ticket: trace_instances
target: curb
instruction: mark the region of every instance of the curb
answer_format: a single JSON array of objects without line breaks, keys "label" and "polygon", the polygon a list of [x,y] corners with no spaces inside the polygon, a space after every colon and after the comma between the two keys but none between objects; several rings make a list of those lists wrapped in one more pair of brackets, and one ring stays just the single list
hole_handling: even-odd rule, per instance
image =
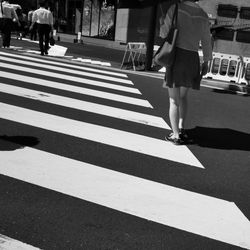
[{"label": "curb", "polygon": [[202,86],[205,87],[211,88],[226,92],[238,94],[243,95],[250,95],[250,86],[248,85],[236,84],[228,82],[220,81],[218,80],[202,79]]}]

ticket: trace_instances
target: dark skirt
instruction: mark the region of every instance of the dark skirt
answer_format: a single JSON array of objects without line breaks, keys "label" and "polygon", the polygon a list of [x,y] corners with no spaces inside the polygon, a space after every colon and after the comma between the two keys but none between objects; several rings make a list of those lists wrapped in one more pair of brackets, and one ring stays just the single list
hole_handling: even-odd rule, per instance
[{"label": "dark skirt", "polygon": [[202,76],[201,77],[200,70],[200,61],[198,52],[187,50],[180,48],[176,47],[176,52],[175,61],[172,67],[172,68],[167,67],[165,76],[164,81],[164,86],[171,87],[169,88],[176,87],[182,87],[180,86],[196,89],[200,89],[200,84]]}]

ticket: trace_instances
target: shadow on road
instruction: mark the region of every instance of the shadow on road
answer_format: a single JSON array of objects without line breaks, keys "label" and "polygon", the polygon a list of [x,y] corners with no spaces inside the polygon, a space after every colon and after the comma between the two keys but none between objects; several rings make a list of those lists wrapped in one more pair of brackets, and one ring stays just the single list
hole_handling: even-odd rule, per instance
[{"label": "shadow on road", "polygon": [[242,132],[227,128],[216,128],[200,127],[196,127],[187,131],[188,134],[193,140],[192,144],[196,144],[202,147],[206,147],[213,148],[231,150],[235,150],[250,151],[250,134]]},{"label": "shadow on road", "polygon": [[4,136],[0,136],[0,151],[9,151],[16,150],[22,148],[26,146],[32,147],[38,144],[39,142],[39,141],[36,137],[26,136],[12,136],[2,135]]}]

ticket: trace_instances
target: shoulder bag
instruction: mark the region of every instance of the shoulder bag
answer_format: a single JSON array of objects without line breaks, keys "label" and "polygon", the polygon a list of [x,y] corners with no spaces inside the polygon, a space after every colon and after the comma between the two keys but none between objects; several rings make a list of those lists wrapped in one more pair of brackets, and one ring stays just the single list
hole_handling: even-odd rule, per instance
[{"label": "shoulder bag", "polygon": [[178,34],[177,24],[178,10],[178,4],[176,4],[172,20],[170,28],[167,36],[164,40],[162,44],[157,51],[154,56],[154,63],[161,66],[165,67],[169,67],[173,65],[175,57],[175,47],[176,41]]}]

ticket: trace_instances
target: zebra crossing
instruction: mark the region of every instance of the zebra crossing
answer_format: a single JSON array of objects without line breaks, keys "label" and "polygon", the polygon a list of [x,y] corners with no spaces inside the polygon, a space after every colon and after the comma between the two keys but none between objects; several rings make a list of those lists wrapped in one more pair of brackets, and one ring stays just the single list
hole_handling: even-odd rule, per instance
[{"label": "zebra crossing", "polygon": [[[193,153],[185,146],[178,147],[166,142],[161,138],[157,138],[148,132],[142,133],[142,129],[167,131],[171,129],[163,118],[156,115],[153,107],[144,97],[127,75],[121,72],[109,70],[103,70],[51,59],[42,59],[35,57],[12,53],[0,52],[0,93],[6,96],[5,102],[0,101],[0,120],[8,121],[19,126],[30,127],[49,135],[53,133],[56,137],[61,138],[65,136],[81,140],[82,144],[94,143],[101,148],[106,146],[105,151],[113,161],[119,164],[119,158],[112,152],[118,148],[123,155],[130,154],[163,162],[166,168],[174,162],[176,168],[180,166],[195,168],[202,172],[207,170]],[[51,150],[35,147],[26,146],[17,150],[11,151],[0,151],[1,162],[0,169],[0,174],[22,181],[119,211],[131,215],[212,239],[244,248],[249,248],[250,223],[234,203],[216,198],[203,195],[149,180],[141,177],[119,172],[115,167],[110,169],[103,165],[87,162],[74,158],[56,154]],[[135,163],[129,157],[123,164],[128,166]],[[15,97],[28,103],[24,105],[19,99],[14,101]],[[62,115],[63,111],[68,111],[67,115]]]}]

